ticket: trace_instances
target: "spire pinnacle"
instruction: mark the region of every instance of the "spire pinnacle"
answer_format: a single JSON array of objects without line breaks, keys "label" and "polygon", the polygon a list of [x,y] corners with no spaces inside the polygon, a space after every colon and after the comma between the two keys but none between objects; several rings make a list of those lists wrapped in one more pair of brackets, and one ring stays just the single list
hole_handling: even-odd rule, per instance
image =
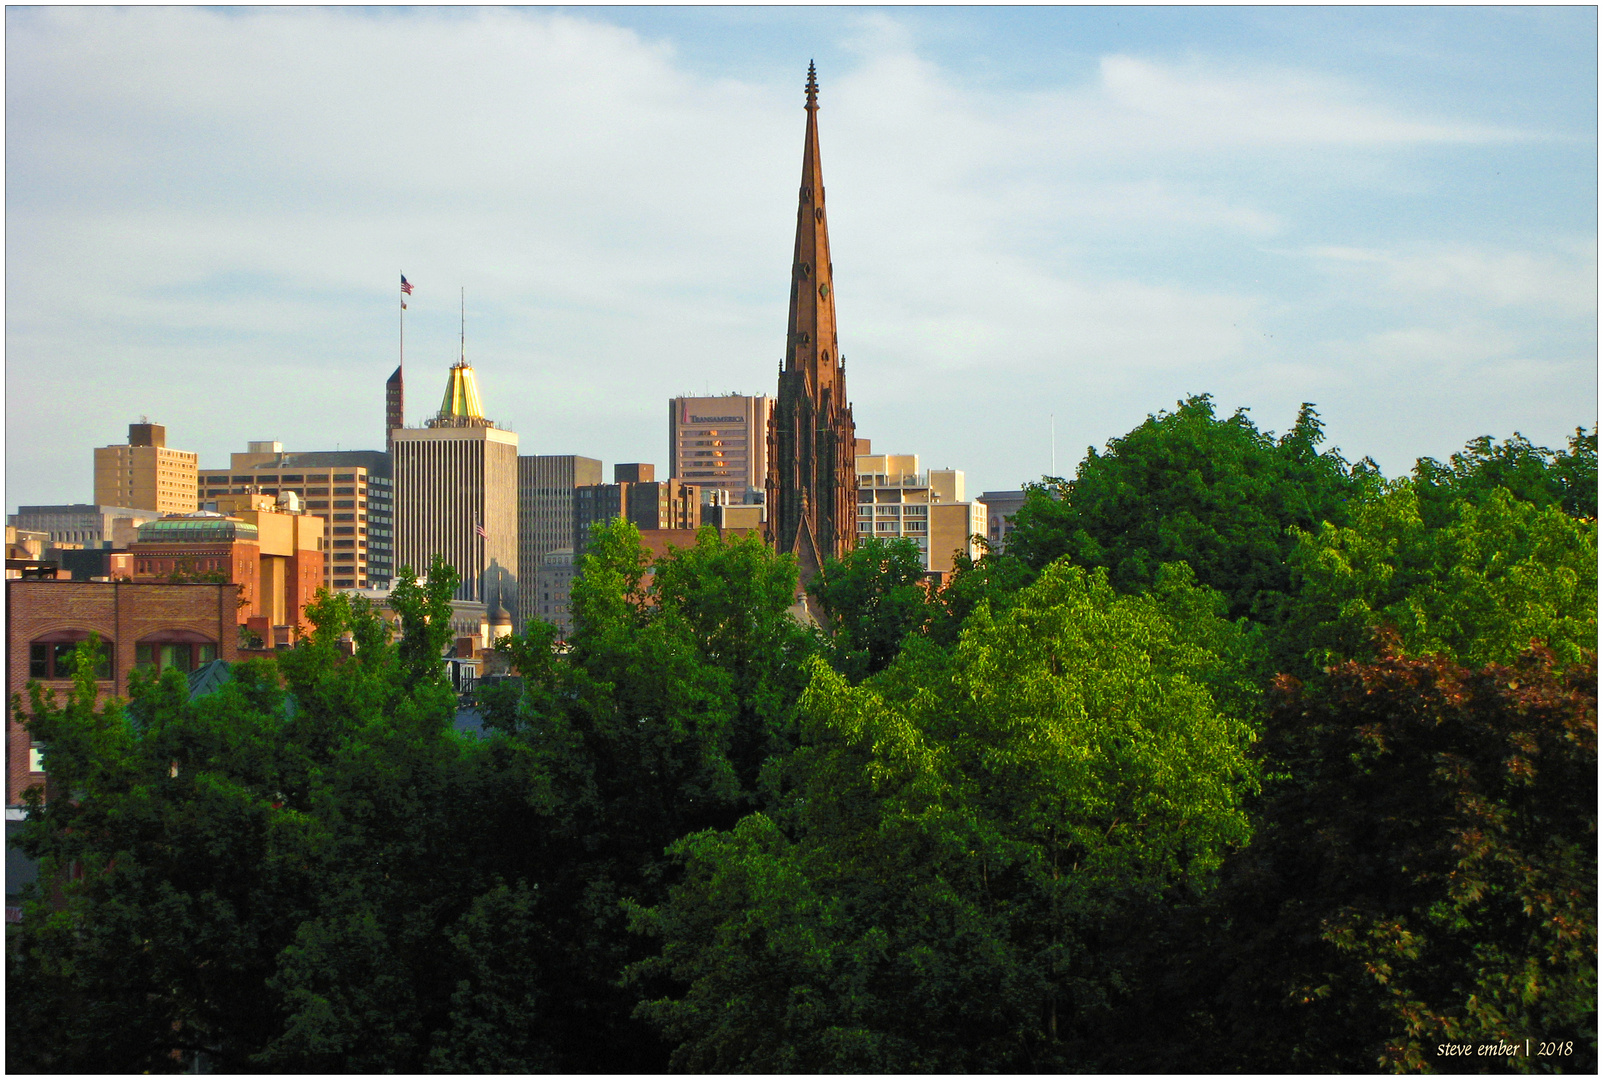
[{"label": "spire pinnacle", "polygon": [[817,110],[817,99],[818,87],[814,62],[810,59],[806,88],[807,98],[805,107],[809,110]]}]

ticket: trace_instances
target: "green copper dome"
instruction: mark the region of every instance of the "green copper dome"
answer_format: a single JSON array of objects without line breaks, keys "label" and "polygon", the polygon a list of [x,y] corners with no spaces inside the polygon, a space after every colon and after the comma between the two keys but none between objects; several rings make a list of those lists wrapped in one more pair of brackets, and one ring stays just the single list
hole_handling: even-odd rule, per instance
[{"label": "green copper dome", "polygon": [[137,536],[140,543],[178,543],[232,541],[258,542],[259,533],[257,525],[221,516],[206,515],[162,518],[139,526]]}]

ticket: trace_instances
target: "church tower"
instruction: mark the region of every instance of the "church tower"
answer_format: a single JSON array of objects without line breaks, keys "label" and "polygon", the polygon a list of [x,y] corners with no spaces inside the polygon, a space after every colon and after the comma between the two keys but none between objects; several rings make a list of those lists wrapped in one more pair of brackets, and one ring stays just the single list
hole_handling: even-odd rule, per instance
[{"label": "church tower", "polygon": [[803,584],[813,578],[827,558],[839,558],[856,545],[855,429],[838,345],[825,201],[817,129],[817,86],[815,69],[810,62],[806,90],[806,126],[784,366],[780,373],[777,399],[770,418],[766,495],[768,507],[767,536],[778,552],[797,554]]}]

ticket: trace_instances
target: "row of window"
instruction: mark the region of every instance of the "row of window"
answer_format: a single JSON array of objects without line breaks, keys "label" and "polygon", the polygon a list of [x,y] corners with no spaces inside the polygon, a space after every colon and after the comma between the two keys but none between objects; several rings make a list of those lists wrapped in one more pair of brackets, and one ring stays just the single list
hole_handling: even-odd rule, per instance
[{"label": "row of window", "polygon": [[[187,673],[217,658],[217,644],[210,642],[170,641],[155,640],[136,643],[135,648],[135,666],[163,670],[171,666]],[[73,677],[76,650],[85,638],[66,640],[41,640],[30,643],[29,677],[36,679],[67,679]],[[101,680],[113,679],[112,669],[113,643],[102,639],[99,643],[99,659],[95,666],[95,678]]]}]

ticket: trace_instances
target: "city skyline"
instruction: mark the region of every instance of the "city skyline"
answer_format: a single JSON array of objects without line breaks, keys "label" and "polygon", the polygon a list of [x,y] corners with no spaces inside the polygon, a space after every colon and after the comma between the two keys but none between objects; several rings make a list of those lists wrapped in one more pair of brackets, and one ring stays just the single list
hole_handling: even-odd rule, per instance
[{"label": "city skyline", "polygon": [[1554,444],[1596,419],[1596,10],[765,9],[407,10],[10,9],[7,13],[7,505],[88,501],[93,451],[145,414],[213,469],[252,439],[300,451],[383,448],[384,381],[395,367],[399,272],[416,286],[407,315],[408,425],[424,420],[457,353],[457,288],[467,289],[467,360],[478,370],[489,415],[522,437],[521,453],[667,463],[660,416],[665,398],[730,393],[774,396],[784,337],[805,65],[818,60],[841,339],[859,430],[878,449],[965,471],[974,491],[1013,488],[1048,471],[1054,426],[1057,472],[1186,394],[1210,392],[1223,412],[1245,404],[1261,427],[1285,431],[1302,400],[1318,405],[1332,443],[1397,475],[1422,453],[1443,458],[1480,433]]}]

